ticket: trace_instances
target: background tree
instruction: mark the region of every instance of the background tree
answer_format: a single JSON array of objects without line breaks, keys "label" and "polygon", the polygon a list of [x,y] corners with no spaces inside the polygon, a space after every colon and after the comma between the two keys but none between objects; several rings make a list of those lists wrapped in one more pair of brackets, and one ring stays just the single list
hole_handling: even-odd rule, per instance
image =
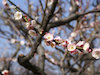
[{"label": "background tree", "polygon": [[99,23],[100,15],[100,0],[3,0],[1,1],[0,2],[0,73],[5,75],[6,73],[9,75],[99,75],[100,73],[100,66],[99,62],[100,62],[98,59],[100,58],[100,47],[99,49],[100,43],[100,30],[100,21]]}]

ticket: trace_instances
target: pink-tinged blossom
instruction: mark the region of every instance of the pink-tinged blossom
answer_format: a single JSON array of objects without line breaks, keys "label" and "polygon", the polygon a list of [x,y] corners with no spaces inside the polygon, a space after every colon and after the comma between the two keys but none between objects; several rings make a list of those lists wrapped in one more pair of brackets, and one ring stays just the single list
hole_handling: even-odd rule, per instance
[{"label": "pink-tinged blossom", "polygon": [[66,39],[66,43],[69,44],[71,44],[71,40],[70,39]]},{"label": "pink-tinged blossom", "polygon": [[25,45],[25,41],[21,40],[20,43],[20,45]]},{"label": "pink-tinged blossom", "polygon": [[72,32],[70,35],[70,37],[76,37],[77,36],[77,32]]},{"label": "pink-tinged blossom", "polygon": [[44,39],[47,41],[52,41],[54,37],[53,38],[53,34],[49,33],[47,33],[44,35]]},{"label": "pink-tinged blossom", "polygon": [[49,0],[48,4],[46,5],[51,6],[53,2],[53,1],[54,0]]},{"label": "pink-tinged blossom", "polygon": [[56,43],[55,42],[51,42],[50,44],[52,48],[55,48],[56,47]]},{"label": "pink-tinged blossom", "polygon": [[48,46],[50,46],[50,41],[44,40],[45,44]]},{"label": "pink-tinged blossom", "polygon": [[83,46],[85,43],[85,41],[79,41],[76,45],[76,46],[80,47],[84,47]]},{"label": "pink-tinged blossom", "polygon": [[36,32],[33,30],[29,30],[28,33],[30,35],[33,37],[36,36]]},{"label": "pink-tinged blossom", "polygon": [[92,51],[92,49],[88,49],[88,52],[91,53]]},{"label": "pink-tinged blossom", "polygon": [[69,7],[69,11],[72,11],[72,7]]},{"label": "pink-tinged blossom", "polygon": [[16,39],[12,39],[9,41],[13,44],[16,43],[17,40]]},{"label": "pink-tinged blossom", "polygon": [[28,28],[30,24],[30,22],[26,22],[25,25],[26,28]]},{"label": "pink-tinged blossom", "polygon": [[31,20],[31,25],[34,25],[32,26],[36,25],[36,21],[35,20]]},{"label": "pink-tinged blossom", "polygon": [[78,0],[76,0],[76,3],[79,7],[80,4]]},{"label": "pink-tinged blossom", "polygon": [[53,39],[57,42],[60,42],[62,40],[60,36],[57,36]]},{"label": "pink-tinged blossom", "polygon": [[7,0],[2,0],[2,4],[5,6],[7,4]]},{"label": "pink-tinged blossom", "polygon": [[7,70],[3,70],[2,73],[4,75],[10,75],[9,71]]},{"label": "pink-tinged blossom", "polygon": [[70,35],[69,39],[72,40],[77,36],[78,32],[79,31],[74,31],[76,32],[72,32]]},{"label": "pink-tinged blossom", "polygon": [[14,14],[15,21],[16,20],[21,20],[22,18],[22,13],[18,11]]},{"label": "pink-tinged blossom", "polygon": [[28,30],[33,30],[34,28],[34,26],[33,25],[29,25],[28,28]]},{"label": "pink-tinged blossom", "polygon": [[83,47],[83,50],[87,51],[88,50],[90,46],[89,43],[85,43]]},{"label": "pink-tinged blossom", "polygon": [[67,45],[66,41],[65,40],[62,44],[61,42],[61,46],[66,47]]},{"label": "pink-tinged blossom", "polygon": [[69,52],[70,50],[71,52],[76,50],[76,45],[74,44],[68,44],[67,48]]},{"label": "pink-tinged blossom", "polygon": [[92,56],[97,59],[100,59],[100,49],[94,48],[92,52]]}]

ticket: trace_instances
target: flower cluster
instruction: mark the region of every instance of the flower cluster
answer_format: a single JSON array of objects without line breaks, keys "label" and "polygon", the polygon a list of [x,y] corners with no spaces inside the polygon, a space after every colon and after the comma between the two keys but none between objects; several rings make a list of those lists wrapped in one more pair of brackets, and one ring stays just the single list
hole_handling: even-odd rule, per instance
[{"label": "flower cluster", "polygon": [[10,75],[10,72],[7,70],[3,70],[2,73],[4,75]]},{"label": "flower cluster", "polygon": [[15,12],[14,16],[15,20],[21,20],[25,21],[25,26],[28,30],[28,34],[33,37],[36,36],[36,30],[35,32],[34,27],[36,27],[36,21],[34,20],[30,20],[30,18],[29,18],[25,15],[24,17],[20,11],[16,11],[18,12]]},{"label": "flower cluster", "polygon": [[92,51],[92,56],[97,59],[99,59],[100,57],[100,49],[95,49],[97,48],[92,49],[90,48],[90,44],[89,43],[84,41],[80,41],[77,43],[73,43],[71,40],[67,39],[65,40],[59,37],[60,36],[54,37],[53,34],[49,33],[46,33],[44,36],[44,40],[47,46],[50,46],[54,48],[57,46],[55,45],[61,46],[66,50],[70,52],[70,53],[77,54],[75,53],[79,54],[86,53],[91,53]]}]

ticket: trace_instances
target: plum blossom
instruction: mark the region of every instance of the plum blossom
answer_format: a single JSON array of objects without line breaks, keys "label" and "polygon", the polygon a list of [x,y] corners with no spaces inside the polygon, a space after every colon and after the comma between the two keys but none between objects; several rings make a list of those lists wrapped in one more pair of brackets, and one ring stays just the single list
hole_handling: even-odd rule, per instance
[{"label": "plum blossom", "polygon": [[67,45],[66,41],[65,40],[62,44],[61,42],[61,46],[66,47]]},{"label": "plum blossom", "polygon": [[73,32],[69,35],[72,37],[76,37],[77,36],[77,32]]},{"label": "plum blossom", "polygon": [[76,3],[79,7],[80,4],[78,0],[76,0]]},{"label": "plum blossom", "polygon": [[85,41],[80,41],[75,45],[81,47],[85,44]]},{"label": "plum blossom", "polygon": [[94,48],[92,52],[92,56],[97,59],[99,59],[100,57],[100,49]]},{"label": "plum blossom", "polygon": [[21,40],[20,43],[21,45],[25,45],[25,41]]},{"label": "plum blossom", "polygon": [[89,43],[85,43],[83,47],[83,50],[87,51],[88,50],[90,46]]},{"label": "plum blossom", "polygon": [[28,33],[30,35],[33,37],[36,36],[36,32],[33,30],[29,30]]},{"label": "plum blossom", "polygon": [[7,4],[7,0],[2,0],[2,4],[5,5]]},{"label": "plum blossom", "polygon": [[57,36],[53,39],[58,43],[62,43],[63,41],[60,36]]},{"label": "plum blossom", "polygon": [[76,45],[74,44],[68,44],[67,48],[69,52],[70,51],[75,51],[76,49]]},{"label": "plum blossom", "polygon": [[33,25],[33,27],[36,23],[36,21],[35,20],[31,20],[31,25]]},{"label": "plum blossom", "polygon": [[55,48],[56,47],[56,43],[55,42],[51,42],[50,44],[52,48]]},{"label": "plum blossom", "polygon": [[72,11],[72,7],[71,8],[70,6],[69,11]]},{"label": "plum blossom", "polygon": [[22,18],[22,13],[18,11],[14,14],[15,21],[16,20],[21,20]]},{"label": "plum blossom", "polygon": [[66,39],[66,43],[69,44],[71,44],[71,40],[70,39]]},{"label": "plum blossom", "polygon": [[30,24],[30,22],[26,22],[25,25],[26,28],[28,28]]},{"label": "plum blossom", "polygon": [[3,70],[2,73],[4,75],[10,75],[8,70]]},{"label": "plum blossom", "polygon": [[12,39],[9,41],[13,44],[16,43],[17,40],[16,39]]},{"label": "plum blossom", "polygon": [[54,0],[49,0],[48,4],[46,5],[51,6],[53,2],[53,1]]},{"label": "plum blossom", "polygon": [[74,31],[76,32],[72,32],[70,35],[69,39],[72,40],[77,36],[78,32],[79,31]]},{"label": "plum blossom", "polygon": [[53,34],[49,33],[47,33],[44,35],[44,39],[47,41],[52,41],[54,37],[53,38]]}]

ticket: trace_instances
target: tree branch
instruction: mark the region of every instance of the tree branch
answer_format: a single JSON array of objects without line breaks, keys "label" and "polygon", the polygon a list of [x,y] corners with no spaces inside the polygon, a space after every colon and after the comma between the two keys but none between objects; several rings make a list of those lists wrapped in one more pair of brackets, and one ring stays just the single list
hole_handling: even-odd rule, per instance
[{"label": "tree branch", "polygon": [[87,14],[94,13],[99,13],[100,11],[100,10],[94,9],[93,10],[86,12],[83,13],[79,13],[73,14],[68,17],[61,20],[56,21],[54,22],[50,22],[50,23],[47,28],[48,31],[51,27],[52,28],[60,26],[67,24],[72,21],[78,19],[78,18]]}]

